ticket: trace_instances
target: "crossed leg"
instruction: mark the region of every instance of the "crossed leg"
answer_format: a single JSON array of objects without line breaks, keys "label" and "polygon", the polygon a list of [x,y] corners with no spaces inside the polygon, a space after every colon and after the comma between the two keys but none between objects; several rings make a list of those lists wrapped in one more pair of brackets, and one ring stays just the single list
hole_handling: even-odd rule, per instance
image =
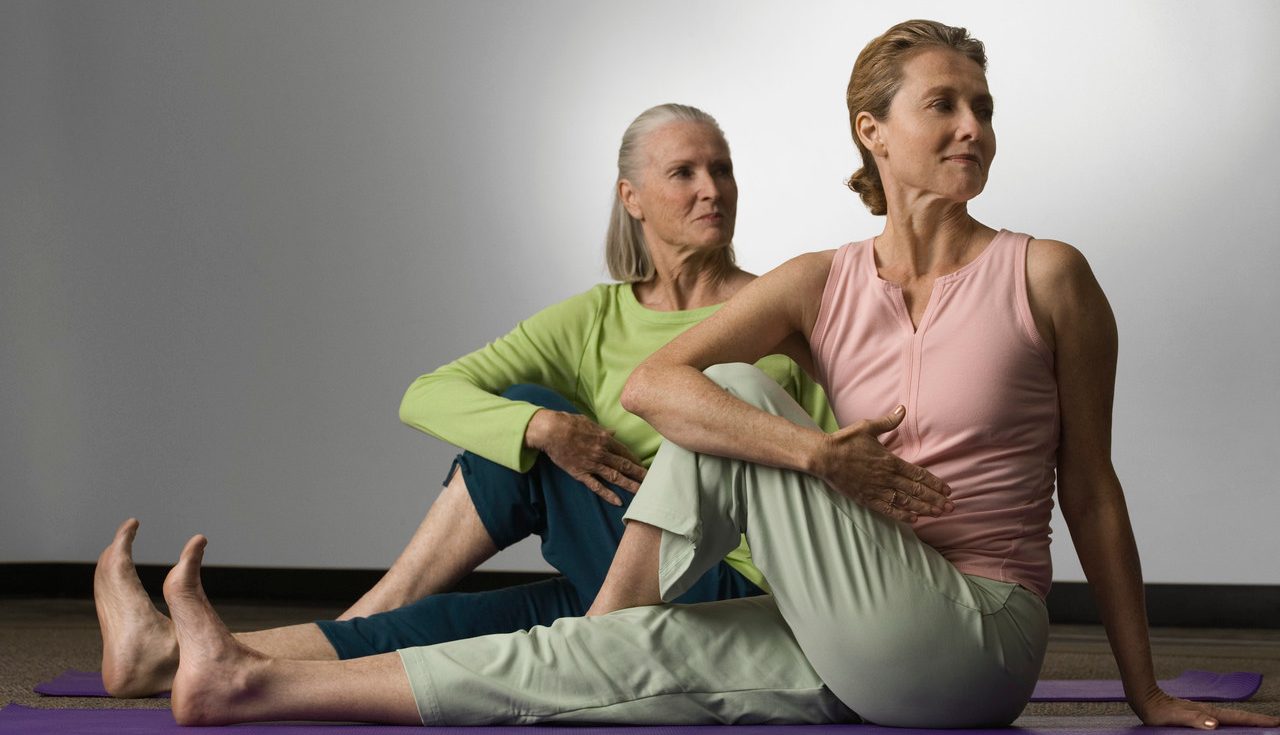
[{"label": "crossed leg", "polygon": [[[1006,724],[1015,718],[1031,694],[1043,657],[1048,622],[1042,602],[1032,593],[1012,583],[964,575],[910,529],[839,494],[812,476],[744,461],[699,454],[668,442],[658,451],[641,492],[626,514],[630,522],[617,558],[632,552],[649,560],[641,572],[617,566],[600,594],[600,609],[672,598],[745,532],[756,563],[771,583],[774,600],[814,669],[843,702],[876,724],[909,727],[968,727]],[[799,405],[756,368],[739,363],[709,367],[705,375],[741,400],[802,425],[814,425]]]}]

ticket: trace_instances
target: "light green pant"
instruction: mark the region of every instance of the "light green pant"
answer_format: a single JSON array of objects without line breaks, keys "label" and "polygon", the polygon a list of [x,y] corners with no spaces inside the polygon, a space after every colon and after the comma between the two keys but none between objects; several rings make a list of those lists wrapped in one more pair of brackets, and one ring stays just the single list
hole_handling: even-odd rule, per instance
[{"label": "light green pant", "polygon": [[[562,619],[550,627],[400,651],[424,724],[524,724],[537,722],[660,723],[810,723],[856,721],[857,714],[876,724],[921,727],[970,727],[1008,724],[1028,701],[1042,662],[1049,624],[1042,601],[1017,585],[963,575],[905,526],[866,509],[802,473],[693,453],[667,442],[659,452],[626,517],[663,528],[659,580],[665,600],[677,596],[747,536],[754,560],[771,585],[773,596],[687,606],[669,605],[624,610],[601,618]],[[706,373],[742,400],[810,426],[813,420],[775,383],[750,365],[716,365]]]}]

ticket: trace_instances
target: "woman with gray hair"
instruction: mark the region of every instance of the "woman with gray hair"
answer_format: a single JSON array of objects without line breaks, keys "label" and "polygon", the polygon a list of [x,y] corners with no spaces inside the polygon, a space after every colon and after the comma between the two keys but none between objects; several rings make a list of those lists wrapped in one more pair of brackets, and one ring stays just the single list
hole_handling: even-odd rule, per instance
[{"label": "woman with gray hair", "polygon": [[[662,345],[707,317],[754,276],[736,266],[732,246],[738,194],[729,149],[716,120],[697,108],[669,103],[646,110],[626,129],[619,152],[617,182],[605,253],[609,271],[619,283],[603,284],[537,313],[499,339],[414,381],[404,398],[400,415],[408,425],[466,449],[454,462],[443,489],[410,542],[386,575],[339,619],[237,635],[256,652],[295,659],[351,659],[405,648],[548,625],[560,617],[583,615],[593,603],[623,532],[622,517],[662,439],[646,422],[622,409],[618,397],[632,369]],[[154,608],[138,581],[130,552],[138,521],[129,519],[100,558],[95,580],[95,596],[104,640],[103,673],[108,692],[120,697],[145,696],[170,689],[178,661],[172,623]],[[530,535],[540,535],[543,557],[564,576],[500,590],[468,594],[448,592],[464,576],[496,552]],[[761,595],[764,583],[744,544],[706,574],[679,601],[694,602]],[[788,358],[770,355],[758,364],[819,421],[835,426],[821,390]]]}]

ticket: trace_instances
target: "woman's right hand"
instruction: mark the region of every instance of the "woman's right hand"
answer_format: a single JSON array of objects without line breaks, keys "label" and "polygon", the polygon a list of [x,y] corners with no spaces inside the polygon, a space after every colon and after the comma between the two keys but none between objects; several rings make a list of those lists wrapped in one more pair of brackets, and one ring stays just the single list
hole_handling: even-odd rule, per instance
[{"label": "woman's right hand", "polygon": [[635,494],[647,471],[630,450],[614,438],[614,433],[582,415],[543,409],[535,412],[526,429],[525,444],[541,451],[558,466],[610,504],[620,507],[621,499],[603,483],[608,482]]},{"label": "woman's right hand", "polygon": [[954,504],[948,500],[951,490],[944,482],[923,468],[900,459],[881,444],[877,437],[898,427],[905,416],[905,407],[899,405],[892,413],[877,419],[864,419],[827,436],[825,448],[820,457],[814,473],[833,489],[850,497],[863,506],[897,520],[913,523],[919,514],[936,517],[953,510]]}]

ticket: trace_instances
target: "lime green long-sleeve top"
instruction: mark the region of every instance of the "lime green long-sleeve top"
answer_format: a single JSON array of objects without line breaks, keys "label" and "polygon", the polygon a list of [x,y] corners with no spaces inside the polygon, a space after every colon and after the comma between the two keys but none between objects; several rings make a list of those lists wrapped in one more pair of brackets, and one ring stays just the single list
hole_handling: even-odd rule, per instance
[{"label": "lime green long-sleeve top", "polygon": [[[502,398],[499,394],[515,383],[534,383],[557,391],[600,425],[615,430],[615,438],[629,448],[648,467],[663,439],[647,422],[623,409],[619,400],[626,380],[638,364],[669,341],[715,312],[719,305],[681,311],[654,311],[639,304],[629,284],[603,284],[549,307],[520,322],[509,334],[412,382],[399,409],[403,423],[516,471],[529,471],[538,453],[523,443],[527,424],[539,407],[529,403]],[[822,389],[786,356],[769,355],[756,364],[782,386],[828,432],[837,426]],[[751,564],[746,542],[725,559],[754,583],[763,586],[763,575]]]}]

